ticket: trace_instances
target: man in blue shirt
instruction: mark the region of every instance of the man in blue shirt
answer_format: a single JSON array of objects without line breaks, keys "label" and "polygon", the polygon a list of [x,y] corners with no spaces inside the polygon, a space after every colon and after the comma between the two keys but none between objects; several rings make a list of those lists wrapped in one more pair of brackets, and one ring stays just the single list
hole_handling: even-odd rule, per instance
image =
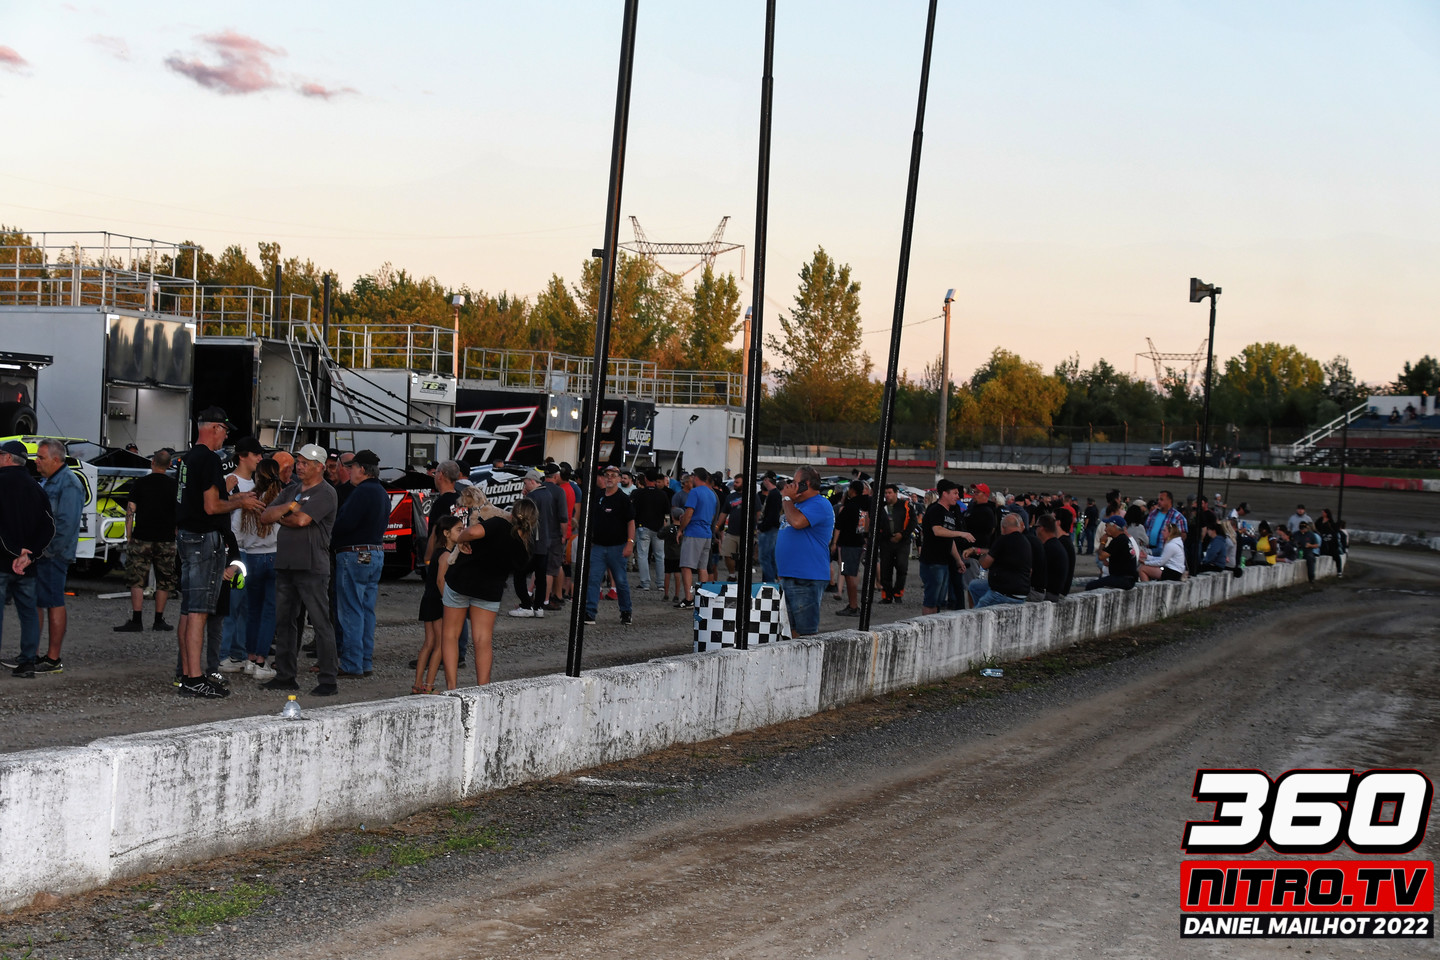
[{"label": "man in blue shirt", "polygon": [[370,676],[373,670],[373,654],[378,588],[384,564],[384,537],[391,509],[389,494],[377,478],[379,459],[371,450],[362,450],[355,453],[348,467],[353,487],[336,514],[330,545],[335,557],[335,605],[340,628],[338,676],[352,678]]},{"label": "man in blue shirt", "polygon": [[86,497],[81,481],[65,463],[67,452],[64,443],[56,439],[43,439],[37,445],[36,466],[43,478],[42,486],[48,498],[55,527],[55,535],[49,546],[36,563],[36,599],[41,624],[48,624],[49,640],[47,655],[36,659],[34,667],[36,675],[57,674],[63,671],[62,648],[68,624],[65,602],[65,586],[69,565],[75,561],[82,516]]},{"label": "man in blue shirt", "polygon": [[679,563],[684,595],[674,605],[679,608],[688,609],[694,607],[694,583],[698,571],[706,571],[713,539],[713,525],[719,501],[710,485],[707,471],[698,467],[693,473],[686,476],[683,482],[683,489],[686,493],[685,510],[680,524],[683,534]]},{"label": "man in blue shirt", "polygon": [[829,548],[835,521],[834,509],[820,493],[822,484],[818,471],[807,465],[796,469],[793,481],[781,488],[782,523],[777,536],[775,562],[786,600],[793,636],[806,636],[818,632],[821,600],[830,575]]}]

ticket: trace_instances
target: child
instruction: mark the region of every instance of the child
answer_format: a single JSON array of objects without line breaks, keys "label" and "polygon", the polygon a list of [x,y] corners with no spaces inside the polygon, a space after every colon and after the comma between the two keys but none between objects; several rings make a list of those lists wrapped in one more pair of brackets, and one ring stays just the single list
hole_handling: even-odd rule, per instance
[{"label": "child", "polygon": [[426,676],[434,676],[430,661],[435,660],[437,670],[440,655],[441,631],[444,610],[440,585],[448,568],[451,552],[456,546],[455,536],[462,527],[460,517],[444,516],[435,521],[435,535],[438,541],[438,549],[423,571],[424,592],[420,603],[419,618],[424,625],[424,642],[416,663],[416,674],[412,694],[433,693],[433,686],[425,681]]},{"label": "child", "polygon": [[668,601],[671,597],[673,582],[673,594],[678,600],[682,594],[680,566],[681,529],[678,524],[685,514],[682,508],[672,508],[671,513],[671,521],[659,532],[666,546],[665,552],[664,577],[662,585],[662,600]]}]

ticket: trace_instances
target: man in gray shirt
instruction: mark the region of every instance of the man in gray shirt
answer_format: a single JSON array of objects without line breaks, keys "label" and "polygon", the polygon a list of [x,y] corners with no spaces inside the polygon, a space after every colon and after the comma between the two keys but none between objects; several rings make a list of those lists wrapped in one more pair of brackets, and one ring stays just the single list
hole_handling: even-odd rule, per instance
[{"label": "man in gray shirt", "polygon": [[329,613],[330,541],[337,510],[336,490],[324,481],[326,451],[317,445],[308,443],[295,454],[295,481],[285,488],[261,515],[261,523],[279,523],[276,559],[276,597],[275,678],[261,685],[268,690],[298,691],[297,672],[298,638],[295,624],[300,607],[304,608],[315,631],[319,681],[311,695],[328,697],[338,693],[337,679],[338,663],[336,642]]}]

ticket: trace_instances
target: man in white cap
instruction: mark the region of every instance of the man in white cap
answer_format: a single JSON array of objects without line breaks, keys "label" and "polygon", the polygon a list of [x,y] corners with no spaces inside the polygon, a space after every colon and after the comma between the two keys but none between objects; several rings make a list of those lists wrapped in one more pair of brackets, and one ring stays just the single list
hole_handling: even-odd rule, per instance
[{"label": "man in white cap", "polygon": [[298,691],[297,672],[298,640],[295,619],[303,606],[315,631],[319,681],[311,695],[328,697],[337,694],[338,655],[329,609],[330,541],[337,510],[337,498],[334,488],[325,482],[326,450],[315,444],[306,444],[295,454],[295,481],[285,488],[261,515],[262,523],[280,523],[276,559],[276,600],[275,677],[261,686],[276,691]]}]

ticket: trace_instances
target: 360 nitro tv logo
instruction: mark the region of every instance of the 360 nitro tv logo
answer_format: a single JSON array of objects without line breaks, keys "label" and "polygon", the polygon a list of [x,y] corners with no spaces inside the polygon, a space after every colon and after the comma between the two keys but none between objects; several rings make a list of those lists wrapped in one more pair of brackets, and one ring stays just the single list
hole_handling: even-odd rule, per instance
[{"label": "360 nitro tv logo", "polygon": [[[1396,858],[1414,850],[1424,838],[1434,791],[1432,782],[1414,769],[1375,769],[1358,774],[1348,769],[1306,769],[1289,771],[1274,779],[1254,769],[1204,769],[1197,771],[1192,793],[1197,802],[1215,804],[1211,820],[1187,822],[1181,848],[1188,854],[1252,854],[1264,844],[1279,854],[1333,855],[1332,859],[1240,860],[1185,860],[1181,866],[1181,937],[1253,937],[1434,938],[1434,862]],[[1342,845],[1370,859],[1349,859],[1340,849]]]}]

